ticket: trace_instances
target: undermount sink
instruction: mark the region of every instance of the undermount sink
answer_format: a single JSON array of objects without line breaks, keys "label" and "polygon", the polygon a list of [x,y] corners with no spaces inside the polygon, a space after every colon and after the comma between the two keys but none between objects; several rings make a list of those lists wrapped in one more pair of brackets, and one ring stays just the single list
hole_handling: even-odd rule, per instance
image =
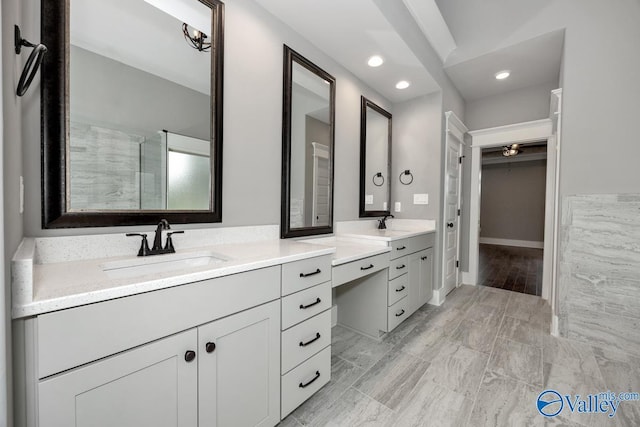
[{"label": "undermount sink", "polygon": [[225,262],[228,260],[217,254],[210,252],[197,252],[195,253],[181,254],[159,255],[138,258],[134,259],[109,262],[101,265],[102,271],[110,278],[115,279],[136,277],[151,274],[187,269],[195,267],[211,266]]}]

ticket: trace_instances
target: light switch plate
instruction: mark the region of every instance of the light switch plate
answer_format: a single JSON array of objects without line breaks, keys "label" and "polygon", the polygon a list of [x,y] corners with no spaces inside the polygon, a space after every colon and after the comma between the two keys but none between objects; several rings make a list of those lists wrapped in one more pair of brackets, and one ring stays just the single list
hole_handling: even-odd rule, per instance
[{"label": "light switch plate", "polygon": [[373,203],[373,195],[365,195],[365,204],[368,205],[372,205]]},{"label": "light switch plate", "polygon": [[385,210],[386,212],[387,208],[387,202],[385,202],[387,201],[383,202],[383,210]]},{"label": "light switch plate", "polygon": [[428,194],[414,194],[413,197],[413,203],[416,205],[428,205]]},{"label": "light switch plate", "polygon": [[401,212],[401,202],[395,202],[395,212]]}]

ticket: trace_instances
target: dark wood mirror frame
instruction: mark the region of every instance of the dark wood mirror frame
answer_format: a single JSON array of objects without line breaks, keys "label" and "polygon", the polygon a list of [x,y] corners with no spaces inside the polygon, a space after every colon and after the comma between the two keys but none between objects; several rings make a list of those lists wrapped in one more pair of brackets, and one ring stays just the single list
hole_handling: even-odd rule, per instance
[{"label": "dark wood mirror frame", "polygon": [[212,191],[209,210],[195,211],[189,210],[87,211],[67,212],[67,189],[69,173],[67,169],[68,153],[67,143],[69,136],[69,30],[69,0],[48,0],[41,2],[41,37],[48,50],[42,63],[41,76],[41,195],[43,228],[69,228],[155,224],[163,218],[172,223],[205,223],[222,222],[222,149],[224,26],[224,4],[218,0],[197,0],[212,9],[212,40],[215,45],[211,52],[211,107],[212,111],[211,124],[212,147],[211,166]]},{"label": "dark wood mirror frame", "polygon": [[388,112],[379,106],[363,96],[361,96],[361,112],[360,135],[360,183],[359,206],[359,217],[378,217],[390,215],[390,210],[365,210],[365,204],[366,168],[366,140],[367,108],[371,108],[388,119],[388,169],[387,174],[388,178],[389,194],[388,206],[390,207],[391,199],[391,182],[390,178],[391,166],[392,124],[392,114]]},{"label": "dark wood mirror frame", "polygon": [[[289,238],[333,233],[333,200],[335,130],[335,78],[284,44],[283,79],[283,110],[282,133],[282,183],[281,216],[281,238]],[[291,118],[293,65],[294,61],[321,78],[330,83],[330,136],[331,140],[330,151],[330,159],[331,169],[330,176],[331,182],[330,195],[330,220],[328,226],[317,226],[294,228],[290,228],[290,221],[291,169]]]}]

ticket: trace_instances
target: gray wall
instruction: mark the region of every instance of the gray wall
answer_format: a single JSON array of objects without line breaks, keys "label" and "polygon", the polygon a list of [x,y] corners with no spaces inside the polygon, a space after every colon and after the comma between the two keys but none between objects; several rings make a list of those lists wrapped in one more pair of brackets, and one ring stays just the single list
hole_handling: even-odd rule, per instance
[{"label": "gray wall", "polygon": [[[252,224],[280,224],[282,85],[282,66],[283,42],[288,45],[334,76],[339,83],[336,98],[336,130],[334,220],[352,220],[358,218],[359,170],[351,166],[359,160],[359,137],[360,95],[366,96],[386,109],[392,110],[389,102],[281,22],[250,0],[236,0],[225,3],[225,47],[223,185],[223,223],[218,226],[232,226]],[[129,228],[50,230],[42,230],[40,216],[40,162],[39,95],[37,89],[31,91],[23,103],[29,102],[31,108],[24,108],[24,160],[26,191],[25,234],[31,236],[47,236],[111,232],[120,233]],[[22,23],[32,37],[37,40],[39,32],[39,12],[26,13]],[[39,1],[31,0],[20,2],[21,6],[39,10]],[[183,228],[196,228],[204,225],[188,225]],[[9,179],[18,180],[14,174]]]},{"label": "gray wall", "polygon": [[81,48],[72,45],[70,65],[70,121],[93,124],[109,128],[127,131],[145,136],[157,136],[158,131],[165,129],[171,132],[206,140],[210,139],[210,96]]},{"label": "gray wall", "polygon": [[[18,98],[15,93],[22,66],[29,54],[29,50],[25,49],[19,58],[14,52],[13,41],[14,24],[20,22],[22,11],[29,13],[29,8],[21,8],[18,2],[3,1],[0,12],[2,24],[2,111],[3,116],[2,133],[2,174],[3,230],[4,237],[2,251],[3,266],[0,276],[3,284],[0,296],[0,318],[3,323],[0,329],[0,426],[13,426],[12,392],[13,388],[12,372],[14,372],[11,354],[12,350],[11,335],[11,298],[10,261],[23,236],[23,227],[22,216],[19,212],[19,178],[22,174],[22,127],[21,108],[25,103],[33,108],[32,102],[27,99]],[[38,92],[38,85],[35,81],[29,93]]]},{"label": "gray wall", "polygon": [[[441,156],[441,134],[442,98],[441,93],[421,97],[402,103],[394,104],[392,133],[391,212],[398,218],[421,219],[435,219],[439,217],[440,211]],[[399,181],[399,174],[406,169],[411,170],[415,180],[409,185],[402,185]],[[429,193],[429,205],[413,205],[413,196],[417,193]],[[402,210],[399,214],[393,210],[395,202],[401,202]]]},{"label": "gray wall", "polygon": [[467,102],[465,108],[465,125],[471,130],[475,130],[540,119],[549,118],[550,96],[551,90],[559,88],[557,80],[542,84],[511,91],[507,93],[478,99]]},{"label": "gray wall", "polygon": [[505,162],[496,164],[482,165],[482,185],[480,220],[480,237],[538,242],[544,242],[545,197],[546,185],[546,160],[535,160],[537,161]]}]

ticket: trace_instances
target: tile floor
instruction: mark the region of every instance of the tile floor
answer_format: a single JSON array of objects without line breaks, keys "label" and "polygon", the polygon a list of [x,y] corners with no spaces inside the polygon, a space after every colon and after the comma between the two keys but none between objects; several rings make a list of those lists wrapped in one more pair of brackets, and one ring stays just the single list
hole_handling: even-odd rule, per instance
[{"label": "tile floor", "polygon": [[537,411],[535,405],[538,394],[547,388],[554,388],[565,394],[586,394],[604,391],[640,391],[640,358],[549,335],[550,307],[539,297],[488,287],[462,286],[451,293],[441,307],[424,306],[380,342],[338,326],[332,330],[332,381],[284,420],[280,426],[526,426],[549,425],[584,426],[640,426],[640,402],[623,402],[614,418],[599,414],[574,414],[564,410],[559,417],[545,419]]},{"label": "tile floor", "polygon": [[543,249],[538,249],[479,244],[479,281],[480,285],[540,296],[542,287]]}]

